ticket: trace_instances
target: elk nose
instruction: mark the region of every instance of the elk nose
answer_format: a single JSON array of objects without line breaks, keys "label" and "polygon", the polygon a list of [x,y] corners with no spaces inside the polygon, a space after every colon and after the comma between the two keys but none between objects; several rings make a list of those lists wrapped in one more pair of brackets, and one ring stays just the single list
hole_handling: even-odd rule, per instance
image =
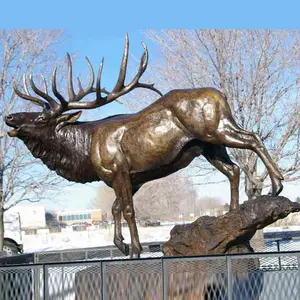
[{"label": "elk nose", "polygon": [[8,121],[13,119],[13,116],[11,115],[7,115],[6,117],[6,121],[7,119]]}]

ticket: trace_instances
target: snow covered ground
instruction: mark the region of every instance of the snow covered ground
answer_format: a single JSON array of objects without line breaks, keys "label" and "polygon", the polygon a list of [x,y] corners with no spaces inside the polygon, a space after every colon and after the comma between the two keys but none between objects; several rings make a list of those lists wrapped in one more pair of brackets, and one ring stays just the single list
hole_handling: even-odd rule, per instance
[{"label": "snow covered ground", "polygon": [[[97,229],[90,229],[86,231],[74,231],[70,228],[63,229],[61,233],[51,233],[47,230],[39,230],[36,235],[23,235],[24,253],[34,252],[53,251],[58,250],[108,246],[113,244],[113,225],[109,225],[106,230],[105,228]],[[153,227],[139,227],[138,229],[141,243],[158,242],[167,241],[170,237],[170,232],[174,225],[173,223],[172,225],[168,225]],[[283,241],[280,244],[280,251],[300,251],[300,240]],[[124,227],[122,230],[126,243],[130,243],[130,237],[128,228]],[[269,251],[277,251],[277,246],[275,242],[270,242],[265,245]],[[273,231],[284,231],[286,228],[275,228],[273,227],[264,229],[264,232]],[[295,227],[294,230],[300,230],[300,227]],[[290,226],[288,230],[292,230]]]},{"label": "snow covered ground", "polygon": [[[48,230],[39,230],[36,235],[23,235],[24,253],[35,252],[48,251],[93,247],[99,247],[113,245],[113,227],[109,225],[107,229],[98,229],[83,231],[74,231],[70,228],[63,229],[63,231],[59,233],[49,233]],[[138,230],[141,243],[167,241],[170,236],[170,232],[174,225],[165,225],[167,226],[149,227],[139,227]],[[123,228],[122,231],[126,243],[130,243],[130,237],[128,228]]]},{"label": "snow covered ground", "polygon": [[264,234],[265,233],[274,232],[278,232],[295,231],[300,231],[300,226],[287,226],[283,227],[267,227],[263,229]]}]

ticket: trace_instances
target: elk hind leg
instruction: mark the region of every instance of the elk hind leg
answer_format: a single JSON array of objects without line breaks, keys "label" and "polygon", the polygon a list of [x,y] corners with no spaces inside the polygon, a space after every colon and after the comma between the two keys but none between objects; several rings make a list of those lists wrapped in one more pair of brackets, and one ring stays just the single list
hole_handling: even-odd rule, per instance
[{"label": "elk hind leg", "polygon": [[130,176],[126,171],[122,171],[117,173],[112,184],[117,197],[121,200],[122,206],[123,216],[127,223],[129,228],[131,240],[131,257],[133,258],[140,257],[140,253],[142,250],[139,240],[139,238],[135,218],[135,213],[133,205],[133,201],[132,194],[133,194]]},{"label": "elk hind leg", "polygon": [[221,143],[225,146],[229,147],[245,149],[249,149],[253,151],[258,155],[265,165],[269,174],[272,184],[272,196],[279,195],[283,188],[281,181],[284,179],[283,178],[280,172],[270,156],[267,150],[263,144],[260,138],[256,133],[248,132],[240,128],[233,124],[230,124],[230,126],[226,127],[221,130],[217,131],[216,137],[219,143]]},{"label": "elk hind leg", "polygon": [[225,147],[213,145],[211,145],[204,149],[203,155],[206,159],[229,179],[231,189],[231,193],[230,210],[238,209],[239,205],[239,188],[240,172],[240,168],[235,164],[231,160],[227,152]]},{"label": "elk hind leg", "polygon": [[122,235],[121,221],[122,203],[117,197],[113,204],[112,209],[112,213],[114,221],[114,243],[119,250],[125,255],[129,255],[129,245],[123,242],[124,238]]}]

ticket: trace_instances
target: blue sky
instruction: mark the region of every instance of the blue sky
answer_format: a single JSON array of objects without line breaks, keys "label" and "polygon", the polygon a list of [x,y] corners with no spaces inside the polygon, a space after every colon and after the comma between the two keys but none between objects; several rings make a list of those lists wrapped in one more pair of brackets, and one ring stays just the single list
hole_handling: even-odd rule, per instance
[{"label": "blue sky", "polygon": [[[61,0],[43,1],[30,0],[24,1],[6,1],[0,4],[0,27],[8,29],[21,29],[25,28],[36,29],[65,29],[65,44],[61,49],[61,55],[68,51],[77,54],[75,71],[87,72],[84,57],[88,56],[96,70],[102,56],[106,57],[103,73],[103,81],[106,88],[111,88],[116,79],[124,45],[124,34],[128,32],[131,44],[131,59],[139,58],[143,50],[140,41],[145,41],[149,49],[150,57],[149,64],[154,59],[155,45],[145,38],[143,31],[147,29],[186,28],[299,28],[300,1],[245,1],[155,1],[151,0],[145,1],[65,1]],[[48,207],[60,209],[80,209],[86,207],[89,199],[94,198],[96,189],[87,186],[77,185],[66,189],[64,194],[58,202],[60,204],[47,203]],[[99,109],[99,118],[118,113],[126,112],[126,107],[118,104],[112,104]],[[207,188],[203,193],[207,195],[213,194],[213,189]],[[138,59],[135,64],[138,66]]]},{"label": "blue sky", "polygon": [[83,35],[107,37],[118,36],[121,32],[149,28],[251,28],[297,28],[299,24],[299,1],[294,0],[278,1],[271,0],[260,1],[256,0],[248,1],[233,0],[197,1],[159,1],[155,0],[141,1],[120,1],[98,0],[72,1],[54,0],[48,1],[26,0],[15,0],[13,1],[1,1],[1,14],[0,23],[2,28],[46,28],[73,29]]}]

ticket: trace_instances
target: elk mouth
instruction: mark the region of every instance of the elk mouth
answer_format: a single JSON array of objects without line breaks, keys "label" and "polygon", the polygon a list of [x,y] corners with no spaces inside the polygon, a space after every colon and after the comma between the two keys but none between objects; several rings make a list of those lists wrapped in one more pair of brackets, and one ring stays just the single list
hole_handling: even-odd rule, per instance
[{"label": "elk mouth", "polygon": [[11,130],[7,132],[10,137],[15,137],[19,134],[18,133],[20,127],[15,124],[13,124],[6,116],[5,121],[5,122],[8,126],[14,128],[12,129]]},{"label": "elk mouth", "polygon": [[19,127],[17,126],[10,126],[14,128],[12,129],[7,132],[10,137],[16,137],[18,135]]},{"label": "elk mouth", "polygon": [[7,132],[10,137],[16,137],[18,134],[18,129],[20,128],[15,128],[17,129],[13,129]]}]

